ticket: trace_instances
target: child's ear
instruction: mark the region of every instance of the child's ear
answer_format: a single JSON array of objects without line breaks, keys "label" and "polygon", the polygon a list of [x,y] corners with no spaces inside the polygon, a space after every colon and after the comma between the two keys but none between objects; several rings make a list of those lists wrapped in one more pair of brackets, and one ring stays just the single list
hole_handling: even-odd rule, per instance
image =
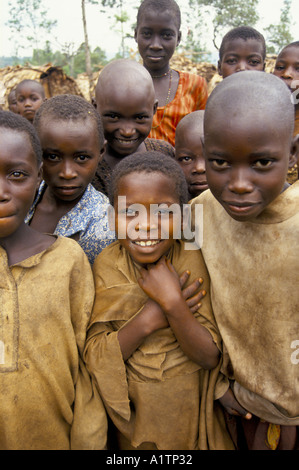
[{"label": "child's ear", "polygon": [[137,28],[135,28],[134,33],[134,38],[137,43]]},{"label": "child's ear", "polygon": [[155,115],[157,111],[158,104],[158,100],[156,99],[154,104],[153,115]]},{"label": "child's ear", "polygon": [[178,47],[181,41],[182,35],[181,31],[178,32],[177,46],[175,47]]},{"label": "child's ear", "polygon": [[221,62],[222,61],[218,60],[217,69],[218,67],[218,73],[221,77],[222,75]]},{"label": "child's ear", "polygon": [[293,139],[291,147],[290,155],[289,160],[289,168],[293,168],[295,164],[299,162],[299,134],[297,134],[297,136]]},{"label": "child's ear", "polygon": [[99,160],[100,162],[102,161],[106,151],[107,144],[107,140],[105,139],[102,147],[100,151],[100,156]]}]

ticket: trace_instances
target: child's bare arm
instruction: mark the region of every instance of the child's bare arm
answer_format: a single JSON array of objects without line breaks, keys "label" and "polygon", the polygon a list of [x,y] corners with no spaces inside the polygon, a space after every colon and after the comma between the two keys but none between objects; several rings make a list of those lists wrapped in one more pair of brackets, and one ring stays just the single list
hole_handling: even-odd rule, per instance
[{"label": "child's bare arm", "polygon": [[141,270],[141,277],[138,282],[147,295],[152,299],[160,306],[166,317],[182,349],[189,358],[200,365],[204,368],[209,369],[214,367],[218,364],[219,351],[208,330],[199,323],[188,306],[182,294],[178,275],[169,261],[163,258],[154,266]]},{"label": "child's bare arm", "polygon": [[227,392],[218,400],[221,404],[226,410],[229,414],[237,416],[241,416],[247,419],[251,419],[252,415],[240,405],[238,401],[237,401],[231,388],[228,388]]},{"label": "child's bare arm", "polygon": [[[142,343],[147,336],[159,329],[168,327],[169,323],[160,306],[153,299],[148,299],[142,311],[123,327],[118,332],[118,339],[124,360],[127,360],[131,355]],[[184,288],[184,286],[191,274],[186,270],[179,278],[179,282],[183,298],[193,313],[199,309],[201,299],[205,296],[205,292],[199,290],[202,280],[198,279],[192,282],[189,286]]]}]

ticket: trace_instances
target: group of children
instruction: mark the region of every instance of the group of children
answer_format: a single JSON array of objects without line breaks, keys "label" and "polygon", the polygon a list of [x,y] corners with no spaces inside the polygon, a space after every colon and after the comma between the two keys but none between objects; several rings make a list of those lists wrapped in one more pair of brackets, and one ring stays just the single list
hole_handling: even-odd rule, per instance
[{"label": "group of children", "polygon": [[[135,36],[144,65],[131,60],[115,60],[104,68],[98,79],[94,106],[79,96],[61,95],[46,100],[41,84],[29,80],[16,87],[17,110],[0,112],[0,240],[1,282],[0,393],[0,449],[146,449],[150,450],[299,449],[298,364],[295,348],[299,341],[297,271],[299,182],[289,185],[286,176],[298,157],[298,84],[299,42],[292,43],[279,54],[273,75],[264,72],[266,48],[263,36],[251,27],[235,28],[224,37],[220,49],[219,72],[224,78],[208,98],[205,79],[170,69],[170,60],[180,40],[180,10],[174,0],[144,0],[139,8]],[[182,234],[187,223],[194,234],[203,231],[202,244],[190,250]]]}]

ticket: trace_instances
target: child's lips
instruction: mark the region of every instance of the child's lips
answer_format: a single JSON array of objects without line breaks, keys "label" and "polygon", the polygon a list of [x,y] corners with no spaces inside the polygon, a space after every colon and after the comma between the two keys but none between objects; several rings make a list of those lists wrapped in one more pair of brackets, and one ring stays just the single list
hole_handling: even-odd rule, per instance
[{"label": "child's lips", "polygon": [[80,189],[80,186],[60,186],[56,188],[60,193],[67,194],[72,194],[76,192]]}]

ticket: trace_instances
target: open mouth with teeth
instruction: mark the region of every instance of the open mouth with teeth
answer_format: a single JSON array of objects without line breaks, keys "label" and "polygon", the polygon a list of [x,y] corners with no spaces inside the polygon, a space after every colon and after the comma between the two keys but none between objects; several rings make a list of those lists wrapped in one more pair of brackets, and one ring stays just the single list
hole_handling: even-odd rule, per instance
[{"label": "open mouth with teeth", "polygon": [[136,241],[132,242],[138,246],[145,247],[150,247],[158,245],[161,241],[162,240],[134,240]]}]

